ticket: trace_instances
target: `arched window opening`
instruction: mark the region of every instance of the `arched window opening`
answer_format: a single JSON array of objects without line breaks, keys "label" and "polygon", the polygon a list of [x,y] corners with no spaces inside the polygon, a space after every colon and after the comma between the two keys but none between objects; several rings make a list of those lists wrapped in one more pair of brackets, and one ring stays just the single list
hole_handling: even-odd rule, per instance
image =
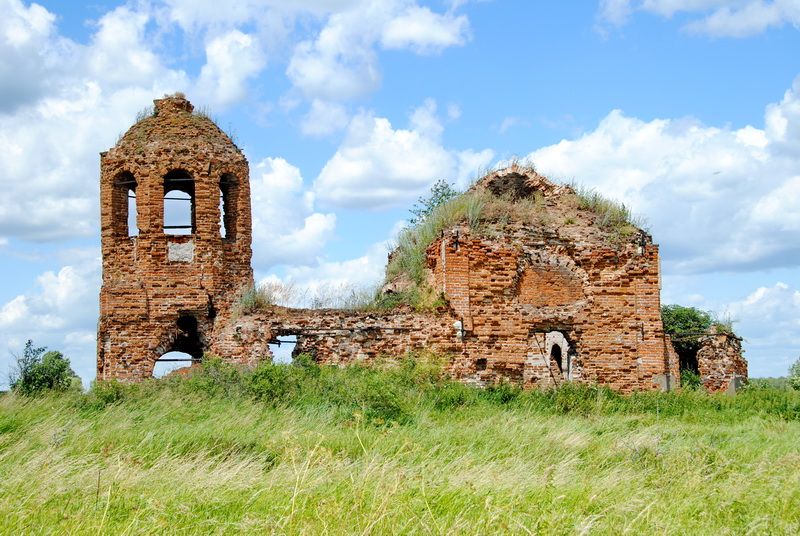
[{"label": "arched window opening", "polygon": [[127,221],[127,233],[129,237],[138,236],[139,232],[137,222],[137,203],[135,189],[129,189],[127,197],[128,202]]},{"label": "arched window opening", "polygon": [[561,379],[570,381],[573,377],[574,359],[576,355],[576,351],[575,347],[566,337],[563,331],[551,331],[546,334],[545,341],[545,348],[549,350],[549,362],[551,370],[554,374],[558,374]]},{"label": "arched window opening", "polygon": [[237,205],[237,183],[234,176],[230,174],[223,174],[220,180],[220,234],[222,238],[230,240],[235,239],[236,235]]},{"label": "arched window opening", "polygon": [[194,180],[186,171],[176,170],[166,174],[164,181],[164,220],[163,229],[165,234],[176,235],[183,235],[194,234],[196,229],[195,214],[195,195]]},{"label": "arched window opening", "polygon": [[122,172],[116,178],[114,182],[112,194],[112,225],[115,235],[122,237],[138,235],[136,195],[136,188],[137,184],[133,175],[129,172]]}]

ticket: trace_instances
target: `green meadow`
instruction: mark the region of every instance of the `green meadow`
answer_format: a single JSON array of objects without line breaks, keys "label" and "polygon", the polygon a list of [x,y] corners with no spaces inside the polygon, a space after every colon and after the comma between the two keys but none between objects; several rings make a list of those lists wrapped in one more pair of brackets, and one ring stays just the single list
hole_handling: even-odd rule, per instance
[{"label": "green meadow", "polygon": [[800,393],[776,384],[755,383],[734,397],[697,392],[618,394],[601,387],[566,385],[550,391],[521,391],[506,385],[480,390],[445,380],[434,359],[407,359],[380,367],[321,368],[305,360],[293,365],[265,365],[245,372],[212,359],[195,373],[132,385],[105,383],[85,392],[72,391],[28,397],[10,393],[0,397],[0,533],[7,534],[662,534],[797,534],[800,530]]}]

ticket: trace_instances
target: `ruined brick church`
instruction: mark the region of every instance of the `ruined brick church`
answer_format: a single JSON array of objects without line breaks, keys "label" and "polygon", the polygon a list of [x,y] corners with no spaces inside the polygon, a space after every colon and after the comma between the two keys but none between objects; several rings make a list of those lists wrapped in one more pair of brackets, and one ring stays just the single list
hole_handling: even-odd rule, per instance
[{"label": "ruined brick church", "polygon": [[[605,228],[600,216],[580,204],[572,187],[552,183],[529,168],[514,166],[490,173],[471,188],[485,199],[527,204],[525,218],[515,213],[490,214],[479,230],[466,219],[453,224],[437,235],[425,252],[424,283],[441,298],[436,306],[422,310],[401,306],[384,310],[300,309],[272,306],[255,313],[244,313],[239,306],[242,295],[254,285],[251,263],[251,216],[248,162],[239,148],[207,116],[193,112],[193,105],[180,94],[155,100],[154,112],[136,122],[112,149],[101,154],[100,186],[103,271],[98,332],[97,379],[138,380],[151,377],[156,361],[167,352],[182,351],[198,362],[208,353],[245,366],[272,359],[269,345],[280,336],[296,336],[295,353],[307,352],[323,364],[365,363],[426,348],[448,357],[447,372],[463,382],[483,385],[506,380],[527,387],[548,387],[569,381],[604,384],[621,391],[672,389],[680,385],[680,370],[686,365],[664,332],[660,312],[660,268],[658,247],[647,233],[630,225],[622,234]],[[739,339],[729,334],[704,334],[692,365],[709,391],[734,390],[748,375]],[[170,222],[172,204],[185,205],[185,220]],[[398,292],[410,282],[399,279],[386,283],[384,293]]]}]

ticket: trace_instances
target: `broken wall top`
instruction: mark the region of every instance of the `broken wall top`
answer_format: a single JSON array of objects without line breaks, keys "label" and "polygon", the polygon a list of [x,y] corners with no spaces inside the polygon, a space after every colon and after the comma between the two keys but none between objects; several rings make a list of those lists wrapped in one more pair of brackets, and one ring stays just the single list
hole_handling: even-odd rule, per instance
[{"label": "broken wall top", "polygon": [[579,247],[609,248],[618,251],[630,248],[636,249],[653,243],[651,235],[639,226],[624,205],[604,198],[591,190],[579,191],[569,185],[557,183],[538,173],[533,167],[512,163],[509,167],[491,172],[479,180],[467,191],[467,195],[490,195],[489,199],[496,198],[503,201],[493,208],[491,201],[487,203],[482,218],[483,234],[512,241],[538,235],[544,240],[571,243]]},{"label": "broken wall top", "polygon": [[565,193],[574,193],[573,189],[566,185],[558,185],[540,174],[530,167],[513,163],[508,167],[491,172],[476,182],[469,190],[486,190],[499,197],[505,196],[517,200],[534,196],[537,192],[547,197],[559,195]]},{"label": "broken wall top", "polygon": [[182,95],[177,94],[154,100],[153,113],[141,119],[124,134],[113,148],[101,155],[104,161],[131,159],[154,162],[190,154],[205,154],[211,160],[237,161],[246,162],[245,156],[226,133],[221,130],[206,114],[196,112],[192,104]]}]

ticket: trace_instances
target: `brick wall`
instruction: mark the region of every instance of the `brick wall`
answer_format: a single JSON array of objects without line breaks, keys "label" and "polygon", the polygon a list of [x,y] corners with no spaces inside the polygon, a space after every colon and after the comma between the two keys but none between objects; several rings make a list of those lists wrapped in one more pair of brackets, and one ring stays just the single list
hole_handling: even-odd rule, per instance
[{"label": "brick wall", "polygon": [[[424,314],[405,308],[382,312],[272,308],[259,314],[237,316],[236,304],[242,291],[252,286],[250,197],[247,161],[237,146],[207,118],[193,114],[191,104],[180,96],[156,100],[156,113],[133,126],[114,148],[101,155],[101,220],[103,269],[98,336],[98,379],[137,380],[151,376],[154,362],[167,351],[183,351],[197,358],[210,351],[230,361],[248,365],[271,359],[269,344],[280,336],[297,335],[296,353],[309,352],[324,364],[367,363],[381,356],[393,357],[425,348],[449,356],[448,372],[462,381],[482,385],[508,380],[528,387],[557,385],[565,381],[601,383],[622,391],[668,389],[678,385],[678,360],[661,323],[658,247],[639,230],[615,242],[595,223],[593,213],[578,211],[572,189],[555,185],[532,171],[513,167],[490,174],[478,184],[494,195],[516,199],[536,195],[542,212],[534,220],[499,218],[474,231],[462,223],[444,231],[426,252],[429,284],[447,298],[447,306]],[[710,339],[699,354],[709,390],[720,390],[736,376],[746,376],[746,365],[734,340]],[[195,198],[190,235],[171,236],[164,227],[164,195],[173,184]],[[131,236],[127,224],[128,194],[136,191],[138,236]],[[225,237],[221,232],[220,195],[224,196]]]},{"label": "brick wall", "polygon": [[[103,268],[98,335],[98,378],[140,379],[151,375],[154,362],[166,351],[181,350],[197,354],[208,348],[219,323],[227,321],[238,292],[252,283],[250,201],[248,164],[243,154],[217,126],[205,117],[194,114],[190,103],[183,98],[173,97],[155,101],[155,115],[144,119],[132,127],[115,147],[101,155],[101,237]],[[194,193],[194,227],[189,235],[169,235],[164,230],[165,178],[176,173],[191,180],[174,183]],[[127,199],[134,191],[136,198],[138,236],[131,236],[127,224]],[[234,185],[227,188],[226,211],[227,238],[221,236],[220,219],[221,183]],[[191,317],[198,326],[189,333],[177,323],[181,317]],[[201,350],[186,342],[187,337],[196,338]]]},{"label": "brick wall", "polygon": [[697,354],[698,370],[705,389],[710,392],[734,392],[742,386],[748,375],[747,362],[742,356],[741,339],[733,335],[721,333],[705,335],[700,340],[700,348]]}]

